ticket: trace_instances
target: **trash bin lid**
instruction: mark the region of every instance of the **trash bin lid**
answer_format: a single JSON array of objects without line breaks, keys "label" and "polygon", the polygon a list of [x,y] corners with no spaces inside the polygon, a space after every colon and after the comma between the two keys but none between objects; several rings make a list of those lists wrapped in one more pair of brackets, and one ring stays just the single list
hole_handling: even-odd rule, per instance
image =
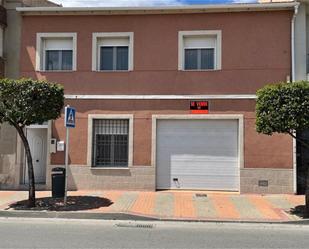
[{"label": "trash bin lid", "polygon": [[65,170],[66,169],[61,167],[57,167],[55,168],[54,168],[50,171],[52,172],[56,172],[60,173],[60,172],[64,174]]}]

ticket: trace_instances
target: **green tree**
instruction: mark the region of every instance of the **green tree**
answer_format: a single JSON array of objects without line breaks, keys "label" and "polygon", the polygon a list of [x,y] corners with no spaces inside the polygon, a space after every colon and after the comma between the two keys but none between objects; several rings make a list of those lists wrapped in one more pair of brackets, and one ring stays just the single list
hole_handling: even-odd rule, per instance
[{"label": "green tree", "polygon": [[38,81],[30,79],[22,79],[18,80],[8,79],[0,79],[0,124],[6,122],[15,127],[23,143],[25,150],[28,168],[29,186],[29,199],[28,203],[29,207],[35,207],[35,186],[33,166],[32,156],[27,138],[24,133],[25,127],[36,123],[41,124],[49,120],[57,119],[61,114],[64,103],[64,91],[62,85],[51,83],[44,81]]},{"label": "green tree", "polygon": [[[257,91],[256,116],[256,128],[257,132],[269,135],[277,133],[287,134],[299,141],[305,147],[309,148],[309,144],[305,141],[299,138],[296,134],[309,128],[309,82],[304,81],[300,82],[288,83],[283,83],[268,85]],[[309,218],[309,169],[306,178],[306,199],[305,216]]]}]

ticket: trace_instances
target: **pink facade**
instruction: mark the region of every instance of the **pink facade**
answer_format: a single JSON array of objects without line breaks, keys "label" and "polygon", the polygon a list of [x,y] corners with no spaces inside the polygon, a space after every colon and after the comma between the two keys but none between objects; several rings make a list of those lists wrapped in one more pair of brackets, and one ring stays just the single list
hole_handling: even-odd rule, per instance
[{"label": "pink facade", "polygon": [[[81,15],[24,15],[22,24],[21,75],[63,84],[65,88],[65,94],[75,95],[221,95],[223,99],[209,99],[210,114],[227,115],[243,115],[243,165],[240,169],[240,192],[257,192],[282,193],[293,192],[293,164],[292,141],[288,136],[268,136],[257,134],[255,130],[255,99],[235,98],[223,98],[227,95],[254,95],[258,89],[266,84],[285,81],[291,73],[291,54],[290,43],[292,10],[279,10],[277,11],[256,11],[211,13],[116,15],[92,15],[88,13]],[[77,107],[77,127],[71,133],[71,148],[70,155],[72,188],[149,189],[156,190],[156,177],[152,157],[153,148],[152,119],[153,115],[190,115],[189,99],[164,99],[140,100],[133,99],[119,100],[96,99],[86,100],[66,100],[69,105]],[[89,118],[89,114],[129,114],[134,116],[133,157],[133,164],[127,173],[104,170],[99,172],[91,170],[87,162]],[[222,34],[222,66],[221,70],[195,71],[178,70],[178,31],[220,30]],[[125,72],[102,72],[92,71],[92,35],[96,32],[134,32],[133,70]],[[47,72],[35,70],[36,61],[37,33],[54,33],[68,32],[77,34],[77,51],[76,71],[64,72]],[[62,140],[66,137],[62,118],[52,123],[51,137]],[[47,166],[48,170],[55,165],[64,165],[64,152],[58,152],[51,155],[51,159]],[[267,179],[269,188],[258,187],[258,181]],[[102,184],[98,182],[116,179],[117,184]],[[138,173],[138,167],[149,173]]]},{"label": "pink facade", "polygon": [[[21,74],[26,77],[45,78],[51,81],[60,82],[65,86],[66,94],[255,94],[256,90],[268,83],[285,81],[290,72],[291,55],[290,50],[290,24],[292,15],[292,11],[276,11],[272,12],[253,12],[171,15],[88,16],[23,16],[23,28]],[[185,30],[222,30],[222,70],[209,72],[186,72],[178,71],[178,31]],[[113,73],[92,72],[91,67],[92,36],[93,32],[134,32],[134,70],[130,72]],[[77,32],[77,72],[59,73],[35,72],[36,32]]]}]

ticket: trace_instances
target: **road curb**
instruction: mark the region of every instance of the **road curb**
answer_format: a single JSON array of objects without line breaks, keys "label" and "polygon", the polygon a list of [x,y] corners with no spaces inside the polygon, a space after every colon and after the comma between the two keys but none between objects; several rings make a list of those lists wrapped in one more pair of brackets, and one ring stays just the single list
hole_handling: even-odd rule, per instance
[{"label": "road curb", "polygon": [[301,220],[290,221],[284,222],[287,224],[302,225],[309,225],[309,219],[303,219]]},{"label": "road curb", "polygon": [[309,219],[298,220],[290,221],[271,221],[263,220],[265,221],[242,220],[229,220],[207,219],[191,219],[179,218],[175,219],[171,218],[153,217],[146,216],[134,214],[122,213],[108,213],[74,212],[38,211],[0,211],[0,217],[5,218],[33,218],[54,219],[58,218],[63,219],[81,219],[104,220],[123,220],[146,221],[154,221],[191,222],[201,222],[224,223],[235,223],[268,224],[278,224],[305,225],[309,225]]},{"label": "road curb", "polygon": [[42,211],[0,211],[0,217],[7,218],[13,218],[11,217],[18,218],[51,218],[74,219],[93,219],[114,220],[156,220],[158,219],[141,216],[134,215],[123,213],[101,213],[79,212],[70,212]]}]

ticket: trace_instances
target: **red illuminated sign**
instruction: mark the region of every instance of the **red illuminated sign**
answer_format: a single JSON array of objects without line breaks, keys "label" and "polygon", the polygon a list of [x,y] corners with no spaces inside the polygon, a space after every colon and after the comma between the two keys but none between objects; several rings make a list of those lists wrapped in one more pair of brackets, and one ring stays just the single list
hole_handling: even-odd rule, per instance
[{"label": "red illuminated sign", "polygon": [[190,101],[190,110],[191,114],[208,114],[209,112],[209,106],[208,101]]}]

